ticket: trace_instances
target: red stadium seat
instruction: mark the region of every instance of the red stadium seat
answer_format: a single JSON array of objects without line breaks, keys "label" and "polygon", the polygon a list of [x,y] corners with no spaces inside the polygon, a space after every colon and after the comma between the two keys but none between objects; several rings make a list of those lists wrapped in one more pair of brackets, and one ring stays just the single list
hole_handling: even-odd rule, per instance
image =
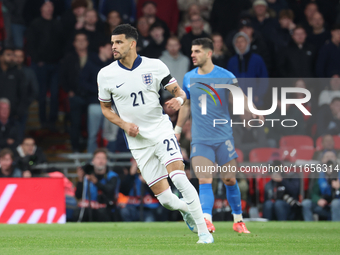
[{"label": "red stadium seat", "polygon": [[303,147],[306,148],[314,148],[314,143],[312,138],[308,136],[302,135],[293,135],[289,136],[285,136],[280,139],[280,146],[281,148],[288,147],[292,147],[296,149],[299,148]]},{"label": "red stadium seat", "polygon": [[258,148],[251,150],[251,151],[249,155],[249,161],[252,162],[267,162],[271,159],[273,154],[276,153],[277,153],[280,158],[280,153],[279,149],[273,148]]},{"label": "red stadium seat", "polygon": [[235,160],[239,163],[242,163],[244,159],[244,157],[243,152],[239,149],[235,148],[236,153],[238,154],[238,158]]},{"label": "red stadium seat", "polygon": [[298,148],[292,147],[284,147],[280,148],[283,160],[294,162],[297,160],[311,160],[313,157],[315,150],[313,147],[302,147]]},{"label": "red stadium seat", "polygon": [[[340,149],[340,136],[335,135],[333,136],[334,142],[334,148],[338,150]],[[316,141],[316,150],[321,150],[323,149],[322,142],[322,136],[320,136]]]}]

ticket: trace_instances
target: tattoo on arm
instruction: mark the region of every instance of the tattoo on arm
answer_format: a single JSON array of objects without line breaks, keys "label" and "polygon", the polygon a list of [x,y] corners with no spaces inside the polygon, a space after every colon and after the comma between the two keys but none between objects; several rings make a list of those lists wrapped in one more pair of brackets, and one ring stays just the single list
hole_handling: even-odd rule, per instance
[{"label": "tattoo on arm", "polygon": [[111,108],[112,104],[111,102],[102,102],[103,106],[106,108]]},{"label": "tattoo on arm", "polygon": [[178,86],[177,85],[172,89],[171,93],[174,97],[175,96],[178,90]]}]

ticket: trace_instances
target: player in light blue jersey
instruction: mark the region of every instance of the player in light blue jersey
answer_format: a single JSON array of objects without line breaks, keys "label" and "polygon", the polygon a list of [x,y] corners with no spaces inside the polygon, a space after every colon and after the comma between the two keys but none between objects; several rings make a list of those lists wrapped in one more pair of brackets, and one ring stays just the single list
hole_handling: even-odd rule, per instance
[{"label": "player in light blue jersey", "polygon": [[[220,67],[216,66],[212,63],[213,43],[209,38],[199,38],[192,42],[192,56],[193,63],[196,68],[186,74],[183,81],[183,89],[186,93],[187,97],[185,104],[181,107],[175,131],[178,140],[184,123],[188,120],[191,110],[192,122],[191,161],[194,170],[198,167],[212,167],[216,164],[221,167],[236,166],[236,159],[238,156],[235,150],[231,125],[213,125],[215,119],[221,119],[230,123],[230,117],[228,108],[229,98],[231,94],[229,90],[222,88],[216,88],[214,84],[231,84],[238,86],[237,80],[232,73]],[[233,229],[240,233],[250,233],[243,222],[241,204],[241,197],[240,192],[236,178],[236,174],[230,171],[222,177],[227,193],[227,199],[231,207],[234,220]],[[208,173],[208,175],[195,172],[199,180],[199,195],[205,219],[210,232],[214,232],[215,228],[212,223],[212,212],[214,201],[214,195],[212,189],[212,175]],[[245,110],[250,112],[247,102],[247,97],[243,93],[245,100]],[[264,116],[257,116],[253,115],[254,118],[259,117],[262,121]]]}]

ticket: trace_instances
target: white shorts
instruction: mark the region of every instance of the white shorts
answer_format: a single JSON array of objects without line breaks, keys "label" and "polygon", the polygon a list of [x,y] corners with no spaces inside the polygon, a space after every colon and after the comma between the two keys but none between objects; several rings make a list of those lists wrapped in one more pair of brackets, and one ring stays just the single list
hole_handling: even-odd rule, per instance
[{"label": "white shorts", "polygon": [[135,159],[143,177],[146,182],[150,187],[158,182],[163,179],[168,177],[166,166],[171,163],[179,160],[184,161],[181,153],[180,148],[175,135],[169,135],[163,139],[158,143],[152,146],[144,148],[138,149],[131,149],[131,153]]}]

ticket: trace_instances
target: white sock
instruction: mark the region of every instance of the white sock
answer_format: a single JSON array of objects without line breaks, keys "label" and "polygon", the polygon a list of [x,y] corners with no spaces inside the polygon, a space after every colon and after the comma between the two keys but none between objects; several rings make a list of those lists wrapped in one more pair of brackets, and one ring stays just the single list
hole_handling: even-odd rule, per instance
[{"label": "white sock", "polygon": [[243,219],[242,214],[233,214],[234,222],[235,223],[243,221]]},{"label": "white sock", "polygon": [[168,189],[157,195],[156,196],[159,201],[163,207],[164,206],[166,209],[173,210],[179,210],[185,213],[189,211],[188,208],[187,204],[182,200],[181,200],[174,194],[172,192],[170,188],[170,186]]},{"label": "white sock", "polygon": [[198,194],[196,190],[192,185],[186,176],[185,172],[181,170],[176,170],[172,172],[169,175],[172,181],[178,190],[181,192],[191,214],[195,221],[198,228],[198,234],[202,233],[206,233],[209,234],[204,218]]},{"label": "white sock", "polygon": [[212,215],[207,213],[203,213],[204,218],[208,220],[212,223]]}]

